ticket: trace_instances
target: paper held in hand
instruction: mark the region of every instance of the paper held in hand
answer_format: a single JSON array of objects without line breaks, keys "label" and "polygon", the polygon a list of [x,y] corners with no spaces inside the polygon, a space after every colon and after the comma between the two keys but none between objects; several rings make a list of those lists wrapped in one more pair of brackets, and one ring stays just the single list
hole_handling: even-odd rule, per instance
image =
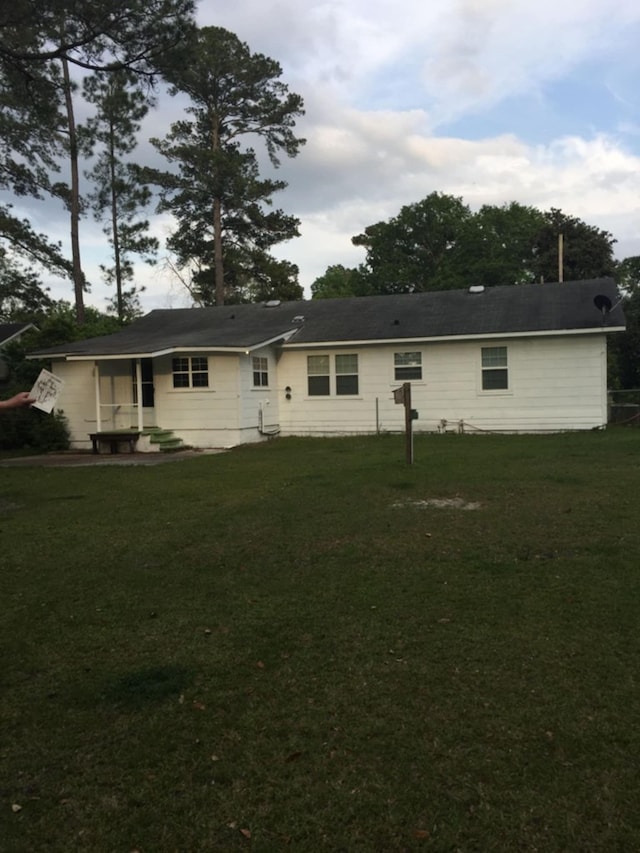
[{"label": "paper held in hand", "polygon": [[51,412],[56,403],[64,382],[61,378],[43,368],[40,373],[29,395],[36,400],[31,407],[39,409],[47,413]]}]

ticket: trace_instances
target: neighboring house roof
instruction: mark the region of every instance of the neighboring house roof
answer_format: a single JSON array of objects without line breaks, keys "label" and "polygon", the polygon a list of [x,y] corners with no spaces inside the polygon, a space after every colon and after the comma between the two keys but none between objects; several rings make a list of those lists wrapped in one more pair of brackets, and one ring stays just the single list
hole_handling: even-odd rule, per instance
[{"label": "neighboring house roof", "polygon": [[624,329],[624,319],[615,282],[609,278],[585,281],[489,287],[477,292],[477,288],[424,293],[290,302],[280,302],[201,308],[156,310],[117,333],[39,351],[31,356],[68,356],[72,358],[140,356],[190,350],[249,350],[274,342],[285,342],[285,347],[372,342],[544,334]]},{"label": "neighboring house roof", "polygon": [[12,340],[19,337],[28,330],[32,328],[37,328],[31,323],[0,323],[0,347],[8,343]]}]

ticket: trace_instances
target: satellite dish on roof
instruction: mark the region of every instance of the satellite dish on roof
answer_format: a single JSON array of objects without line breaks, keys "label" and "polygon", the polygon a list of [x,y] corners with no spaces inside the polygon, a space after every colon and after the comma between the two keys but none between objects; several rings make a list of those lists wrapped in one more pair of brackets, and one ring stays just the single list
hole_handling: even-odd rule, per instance
[{"label": "satellite dish on roof", "polygon": [[599,294],[595,296],[593,301],[597,309],[605,316],[611,311],[612,307],[612,302],[605,294]]}]

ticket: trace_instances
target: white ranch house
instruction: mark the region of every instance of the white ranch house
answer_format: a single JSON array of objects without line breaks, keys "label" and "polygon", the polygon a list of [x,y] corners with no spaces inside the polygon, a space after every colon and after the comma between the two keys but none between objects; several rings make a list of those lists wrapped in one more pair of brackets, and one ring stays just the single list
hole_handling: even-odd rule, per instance
[{"label": "white ranch house", "polygon": [[69,422],[73,448],[91,448],[90,435],[126,430],[136,431],[137,450],[154,449],[146,430],[154,426],[195,448],[228,447],[277,435],[326,436],[404,430],[404,408],[395,404],[393,390],[410,381],[416,431],[552,432],[598,428],[607,422],[607,335],[624,329],[624,319],[613,279],[498,287],[414,294],[153,311],[120,332],[32,353],[32,357],[50,359],[52,371],[65,381],[59,404]]}]

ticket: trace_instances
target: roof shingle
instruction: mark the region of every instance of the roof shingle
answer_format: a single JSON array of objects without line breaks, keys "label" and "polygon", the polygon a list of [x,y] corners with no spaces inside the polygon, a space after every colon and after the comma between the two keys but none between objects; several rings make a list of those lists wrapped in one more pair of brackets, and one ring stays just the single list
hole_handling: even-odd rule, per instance
[{"label": "roof shingle", "polygon": [[[155,310],[121,331],[114,334],[39,351],[33,355],[117,356],[150,354],[168,350],[252,348],[264,342],[291,335],[290,344],[295,345],[412,339],[546,333],[624,327],[624,319],[615,282],[606,278],[575,282],[535,284],[490,287],[478,293],[467,290],[456,290],[398,295],[224,306],[205,308]],[[604,295],[614,310],[603,313],[593,301],[597,295]]]}]

